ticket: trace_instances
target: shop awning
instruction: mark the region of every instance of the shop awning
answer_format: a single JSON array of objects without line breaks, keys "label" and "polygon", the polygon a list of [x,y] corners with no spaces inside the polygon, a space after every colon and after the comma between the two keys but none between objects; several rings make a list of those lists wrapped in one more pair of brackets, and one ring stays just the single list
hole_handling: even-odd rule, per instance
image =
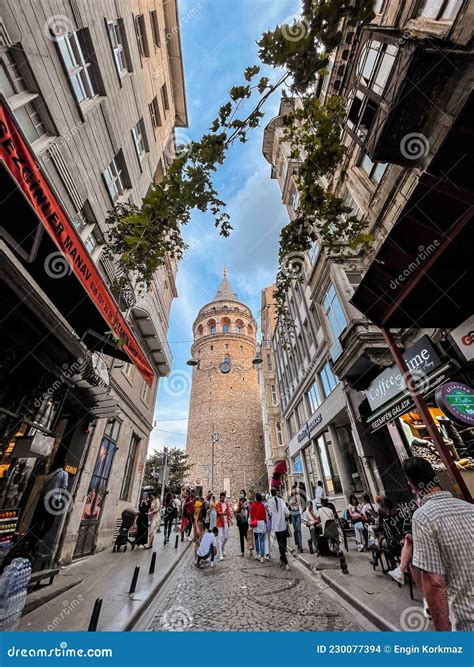
[{"label": "shop awning", "polygon": [[472,254],[474,243],[474,193],[472,187],[472,175],[474,171],[474,136],[471,125],[474,114],[474,94],[468,100],[428,168],[421,176],[395,224],[377,254],[350,302],[370,320],[385,329],[413,327],[420,328],[454,328],[472,314],[474,276]]},{"label": "shop awning", "polygon": [[140,346],[66,212],[14,118],[4,97],[0,95],[0,198],[2,209],[0,232],[35,280],[74,329],[81,336],[91,329],[102,336],[109,330],[119,342],[119,346],[110,344],[107,353],[134,363],[147,383],[152,384],[154,373]]}]

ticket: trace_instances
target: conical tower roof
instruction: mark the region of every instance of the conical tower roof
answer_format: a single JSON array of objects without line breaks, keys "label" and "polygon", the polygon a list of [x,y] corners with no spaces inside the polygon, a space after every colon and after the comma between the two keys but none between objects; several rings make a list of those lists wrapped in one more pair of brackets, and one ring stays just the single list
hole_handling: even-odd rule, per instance
[{"label": "conical tower roof", "polygon": [[232,287],[227,277],[227,269],[225,266],[224,269],[223,278],[212,300],[213,301],[231,300],[236,301],[238,300],[238,295],[234,292]]}]

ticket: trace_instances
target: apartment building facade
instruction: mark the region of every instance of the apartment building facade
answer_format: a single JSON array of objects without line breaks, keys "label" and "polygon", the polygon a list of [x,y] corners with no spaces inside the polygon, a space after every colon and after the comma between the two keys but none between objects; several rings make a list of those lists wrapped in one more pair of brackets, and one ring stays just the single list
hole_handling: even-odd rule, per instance
[{"label": "apartment building facade", "polygon": [[[333,180],[323,184],[344,199],[354,215],[364,216],[374,242],[369,254],[332,255],[319,243],[301,260],[303,282],[295,282],[288,303],[296,325],[293,354],[289,356],[281,348],[278,331],[274,338],[284,417],[288,428],[288,463],[313,487],[315,475],[325,482],[328,495],[343,491],[383,492],[399,501],[407,498],[400,462],[418,450],[409,446],[414,440],[425,439],[419,418],[403,391],[395,392],[395,406],[368,400],[393,363],[383,332],[350,303],[371,261],[406,208],[419,183],[428,180],[429,164],[445,153],[442,148],[458,124],[462,130],[472,99],[472,55],[469,48],[472,28],[472,7],[466,2],[375,2],[376,17],[370,24],[353,28],[344,25],[341,46],[331,55],[328,73],[317,82],[316,93],[323,101],[329,95],[341,95],[347,102],[347,116],[341,136],[348,152]],[[399,328],[394,336],[409,358],[417,359],[420,350],[428,359],[426,392],[434,417],[446,418],[434,400],[434,389],[452,376],[453,359],[449,359],[447,335],[441,326],[428,329],[417,327],[415,320],[410,327]],[[282,118],[291,108],[291,101],[283,100],[280,115],[270,123],[265,132],[264,154],[272,165],[272,175],[278,179],[290,217],[298,213],[298,194],[294,177],[298,167],[288,159],[288,149],[282,141]],[[403,268],[427,260],[437,245],[432,241],[418,247],[419,259],[393,246],[389,270],[398,267],[404,281]],[[428,190],[425,194],[425,228],[433,212]],[[454,166],[456,160],[446,161],[461,189],[466,187]],[[332,481],[328,485],[326,469],[332,470]],[[371,310],[368,295],[365,312]],[[457,159],[467,158],[460,151]]]},{"label": "apartment building facade", "polygon": [[[43,179],[49,186],[69,232],[65,246],[58,251],[42,228],[35,252],[13,243],[4,250],[35,295],[35,289],[53,314],[42,325],[45,339],[51,340],[58,334],[54,322],[60,320],[68,339],[62,365],[39,363],[37,387],[33,381],[25,398],[13,394],[4,398],[10,414],[5,417],[2,435],[2,506],[16,504],[19,534],[27,534],[31,524],[36,526],[45,476],[59,467],[68,472],[68,511],[60,512],[44,540],[49,559],[64,562],[110,546],[116,522],[124,508],[138,503],[159,380],[171,371],[172,357],[166,340],[171,303],[177,295],[175,281],[176,263],[169,259],[156,273],[149,289],[121,276],[114,261],[104,255],[107,233],[107,212],[112,206],[126,201],[139,206],[152,183],[160,181],[175,153],[175,128],[186,127],[187,116],[177,3],[173,0],[120,0],[114,3],[56,2],[54,15],[42,2],[0,3],[0,53],[2,68],[1,90],[5,112],[11,114]],[[14,438],[19,434],[25,438],[50,437],[50,445],[38,456],[27,443],[19,447]],[[12,320],[5,323],[12,346],[19,323]],[[38,396],[39,388],[45,386],[51,404],[47,411]],[[36,316],[32,297],[26,303],[25,321]],[[1,239],[15,240],[14,220]],[[93,282],[76,286],[81,273]],[[29,370],[25,352],[21,368],[23,376]],[[24,341],[24,350],[35,347],[33,341]],[[41,314],[43,321],[48,311],[45,304]],[[41,227],[32,217],[31,228]]]},{"label": "apartment building facade", "polygon": [[262,410],[265,453],[265,462],[271,486],[280,487],[287,470],[285,455],[284,437],[280,407],[280,394],[276,369],[276,364],[272,342],[276,324],[275,304],[273,296],[275,284],[261,290],[261,331],[262,335],[259,352],[262,362],[258,367],[258,377]]}]

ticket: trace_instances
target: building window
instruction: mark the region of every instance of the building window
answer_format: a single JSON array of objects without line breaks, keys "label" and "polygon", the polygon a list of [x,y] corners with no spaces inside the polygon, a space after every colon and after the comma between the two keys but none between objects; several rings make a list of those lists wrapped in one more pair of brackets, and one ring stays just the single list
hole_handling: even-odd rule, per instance
[{"label": "building window", "polygon": [[352,290],[355,291],[360,283],[362,278],[362,274],[359,272],[346,272],[346,276],[350,285],[351,285]]},{"label": "building window", "polygon": [[462,0],[425,0],[422,5],[418,15],[435,20],[454,20],[462,4]]},{"label": "building window", "polygon": [[321,394],[320,393],[319,387],[316,381],[314,381],[307,393],[308,401],[311,413],[313,413],[318,409],[322,402]]},{"label": "building window", "polygon": [[153,129],[155,130],[162,125],[157,97],[155,96],[149,106],[150,117]]},{"label": "building window", "polygon": [[274,406],[278,405],[278,398],[277,394],[276,387],[273,383],[270,387],[271,391],[271,395],[272,405]]},{"label": "building window", "polygon": [[241,327],[238,325],[236,325],[235,328],[235,333],[240,334],[241,332]]},{"label": "building window", "polygon": [[341,305],[333,285],[331,285],[328,289],[323,299],[322,305],[331,329],[332,334],[334,339],[337,340],[339,336],[346,326],[347,324]]},{"label": "building window", "polygon": [[92,254],[93,250],[98,246],[98,242],[96,238],[92,232],[86,239],[85,242],[85,246],[89,253]]},{"label": "building window", "polygon": [[267,360],[267,367],[268,371],[273,371],[273,365],[272,356],[269,352],[266,356]]},{"label": "building window", "polygon": [[222,329],[223,333],[229,333],[229,324],[223,324],[223,325]]},{"label": "building window", "polygon": [[112,20],[107,22],[108,32],[116,68],[118,74],[121,76],[125,75],[129,69],[129,61],[126,46],[126,42],[124,28],[122,19]]},{"label": "building window", "polygon": [[362,159],[360,163],[360,167],[375,184],[379,184],[387,168],[387,163],[372,162],[367,153],[364,152]]},{"label": "building window", "polygon": [[319,249],[319,244],[315,241],[308,252],[309,259],[312,265],[314,264],[317,257],[318,257],[320,248]]},{"label": "building window", "polygon": [[8,51],[0,51],[0,91],[4,94],[13,110],[17,120],[28,140],[32,143],[38,139],[48,134],[46,126],[43,120],[43,116],[44,102],[39,94],[28,91],[27,87],[18,67]]},{"label": "building window", "polygon": [[327,433],[323,433],[317,440],[317,450],[320,466],[324,479],[325,488],[328,495],[332,495],[342,493],[342,488],[337,470],[332,444],[330,441]]},{"label": "building window", "polygon": [[147,406],[149,401],[151,390],[151,386],[143,380],[142,381],[141,393],[140,396],[142,401],[143,401]]},{"label": "building window", "polygon": [[335,389],[339,382],[338,378],[334,375],[330,366],[329,362],[327,362],[320,372],[319,375],[322,385],[324,394],[327,399],[331,392]]},{"label": "building window", "polygon": [[210,326],[210,334],[215,334],[217,330],[216,328],[216,324],[214,324]]},{"label": "building window", "polygon": [[157,10],[150,11],[150,18],[152,30],[153,43],[155,48],[155,50],[160,48],[161,45],[159,24]]},{"label": "building window", "polygon": [[143,159],[148,149],[147,141],[144,123],[143,119],[140,119],[137,124],[132,130],[132,134],[136,152],[140,162]]},{"label": "building window", "polygon": [[79,104],[91,99],[99,94],[97,63],[93,50],[89,42],[89,34],[87,28],[79,31],[66,34],[56,39],[59,51],[76,99]]},{"label": "building window", "polygon": [[281,425],[280,422],[276,422],[275,426],[276,430],[276,433],[277,443],[279,447],[283,446],[283,442]]},{"label": "building window", "polygon": [[169,106],[169,101],[167,87],[165,82],[161,88],[161,94],[163,107],[165,111],[168,111],[170,107]]},{"label": "building window", "polygon": [[128,453],[120,495],[120,500],[129,501],[131,492],[134,473],[136,468],[137,456],[140,442],[140,438],[134,433],[132,437]]},{"label": "building window", "polygon": [[373,11],[377,14],[378,14],[382,13],[384,4],[385,4],[385,0],[376,0],[374,4]]},{"label": "building window", "polygon": [[84,508],[82,520],[99,520],[107,494],[108,483],[111,473],[114,455],[117,449],[117,442],[121,424],[118,420],[112,419],[108,421],[97,456],[88,490],[87,497],[89,499]]},{"label": "building window", "polygon": [[110,196],[113,203],[115,203],[119,197],[123,195],[126,189],[126,173],[121,150],[104,171],[104,179]]},{"label": "building window", "polygon": [[135,26],[135,30],[137,42],[139,53],[141,58],[149,57],[149,52],[145,22],[145,18],[143,14],[142,15],[136,16],[134,20]]}]

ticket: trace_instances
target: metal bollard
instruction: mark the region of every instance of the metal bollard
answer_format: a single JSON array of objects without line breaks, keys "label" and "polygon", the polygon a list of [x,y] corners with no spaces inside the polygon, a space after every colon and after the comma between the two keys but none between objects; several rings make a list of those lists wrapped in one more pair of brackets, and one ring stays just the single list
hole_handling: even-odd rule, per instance
[{"label": "metal bollard", "polygon": [[339,551],[340,568],[341,568],[343,574],[349,574],[349,573],[346,560],[342,551]]},{"label": "metal bollard", "polygon": [[149,574],[153,574],[155,572],[156,556],[157,555],[155,551],[154,553],[153,551],[152,556],[149,570]]},{"label": "metal bollard", "polygon": [[102,604],[102,598],[97,598],[95,602],[88,629],[88,632],[92,632],[96,631]]},{"label": "metal bollard", "polygon": [[178,548],[179,536],[180,535],[176,535],[175,540],[175,548]]},{"label": "metal bollard", "polygon": [[134,570],[134,574],[133,575],[129,592],[129,596],[135,592],[140,569],[140,567],[136,566]]}]

